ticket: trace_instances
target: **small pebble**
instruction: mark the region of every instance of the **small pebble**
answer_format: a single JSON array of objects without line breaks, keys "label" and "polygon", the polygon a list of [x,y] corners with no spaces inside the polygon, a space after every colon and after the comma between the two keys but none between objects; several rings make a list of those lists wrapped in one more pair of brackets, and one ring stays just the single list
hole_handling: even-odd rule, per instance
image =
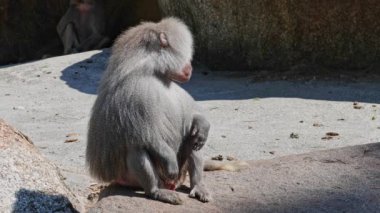
[{"label": "small pebble", "polygon": [[335,132],[328,132],[327,131],[326,136],[339,136],[339,134]]},{"label": "small pebble", "polygon": [[25,107],[21,106],[17,106],[13,107],[13,110],[25,110]]},{"label": "small pebble", "polygon": [[210,159],[215,160],[222,161],[223,160],[223,156],[222,155],[218,155],[218,156],[213,157]]},{"label": "small pebble", "polygon": [[294,139],[298,139],[299,137],[300,136],[296,133],[291,133],[290,136],[290,138]]},{"label": "small pebble", "polygon": [[69,139],[65,140],[65,144],[66,143],[78,142],[79,140],[76,138],[72,138],[74,139]]}]

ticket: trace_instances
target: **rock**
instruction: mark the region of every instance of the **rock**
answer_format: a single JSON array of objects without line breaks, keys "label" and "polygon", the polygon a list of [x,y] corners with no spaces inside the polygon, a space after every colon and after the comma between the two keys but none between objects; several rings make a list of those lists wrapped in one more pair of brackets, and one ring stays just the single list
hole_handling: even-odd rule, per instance
[{"label": "rock", "polygon": [[180,190],[186,204],[177,206],[163,203],[146,198],[140,191],[135,192],[129,189],[116,186],[111,186],[103,190],[100,194],[100,200],[89,212],[211,212],[377,212],[380,208],[380,143],[356,146],[277,158],[269,160],[250,161],[250,168],[239,172],[227,172],[219,171],[206,173],[206,183],[214,194],[214,201],[210,203],[202,203],[196,200],[186,197],[189,189],[185,187]]},{"label": "rock", "polygon": [[54,212],[58,211],[63,212],[76,212],[79,207],[79,203],[76,198],[67,188],[61,180],[61,176],[54,165],[48,162],[41,156],[28,137],[19,131],[13,128],[0,119],[0,189],[0,207],[1,211],[8,212]]},{"label": "rock", "polygon": [[276,1],[260,0],[247,0],[243,1],[227,0],[222,1],[212,0],[207,1],[187,0],[182,1],[170,0],[158,0],[159,4],[164,16],[178,16],[191,26],[195,38],[196,58],[212,69],[227,70],[245,70],[273,68],[278,69],[287,69],[300,64],[317,66],[318,65],[351,69],[367,67],[380,61],[380,53],[376,50],[380,49],[380,20],[378,16],[380,12],[380,5],[377,0],[361,1],[352,0],[342,1],[331,1],[327,0],[319,1],[310,0],[298,1],[280,0]]},{"label": "rock", "polygon": [[128,27],[136,25],[142,21],[159,21],[161,17],[161,12],[160,12],[157,0],[143,0],[135,1],[129,0],[125,1],[113,0],[104,1],[104,5],[106,17],[108,17],[106,28],[106,32],[107,36],[114,39],[123,31],[127,29]]},{"label": "rock", "polygon": [[13,107],[13,110],[25,110],[25,107],[23,106],[17,106]]},{"label": "rock", "polygon": [[62,47],[56,30],[56,26],[60,18],[65,12],[68,5],[69,1],[65,0],[58,0],[53,3],[48,0],[28,1],[19,1],[5,0],[0,2],[0,50],[0,64],[14,63],[34,59],[40,59],[46,54],[53,54],[54,55],[59,54]]},{"label": "rock", "polygon": [[[2,0],[0,4],[0,64],[16,63],[34,59],[39,59],[63,54],[63,48],[57,32],[56,27],[61,18],[66,12],[69,6],[69,0],[57,0],[53,2],[48,0],[28,1],[24,1]],[[136,24],[143,20],[160,20],[160,12],[158,8],[158,4],[156,0],[124,1],[113,0],[105,1],[99,0],[103,6],[105,12],[106,22],[106,27],[105,37],[113,39],[128,27]]]}]

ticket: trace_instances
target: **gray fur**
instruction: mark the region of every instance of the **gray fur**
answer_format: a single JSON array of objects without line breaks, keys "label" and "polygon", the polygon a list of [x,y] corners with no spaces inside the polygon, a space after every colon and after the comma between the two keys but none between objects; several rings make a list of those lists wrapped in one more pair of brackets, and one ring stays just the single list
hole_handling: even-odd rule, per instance
[{"label": "gray fur", "polygon": [[[146,22],[130,29],[123,33],[115,42],[107,68],[101,80],[97,98],[93,107],[89,126],[86,159],[91,174],[102,181],[109,182],[129,176],[135,177],[148,195],[156,199],[178,205],[182,202],[177,193],[164,189],[160,189],[162,180],[171,180],[180,178],[179,167],[183,167],[187,159],[191,162],[200,162],[196,165],[189,166],[190,170],[199,170],[197,180],[192,186],[201,185],[201,179],[203,167],[201,155],[197,153],[197,160],[192,160],[193,153],[202,147],[207,138],[209,124],[201,114],[200,110],[191,96],[168,77],[182,71],[183,67],[191,61],[193,52],[193,42],[191,33],[183,22],[175,18],[167,18],[158,23]],[[202,130],[197,135],[190,137],[190,131],[193,123]],[[169,44],[168,48],[160,45],[160,33],[164,34]],[[185,160],[178,165],[177,156],[186,155]],[[182,153],[180,147],[193,150]]]}]

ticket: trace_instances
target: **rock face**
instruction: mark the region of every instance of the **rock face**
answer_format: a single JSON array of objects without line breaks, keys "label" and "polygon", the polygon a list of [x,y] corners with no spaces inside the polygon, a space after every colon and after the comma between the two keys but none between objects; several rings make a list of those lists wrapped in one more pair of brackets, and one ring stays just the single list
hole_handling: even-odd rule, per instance
[{"label": "rock face", "polygon": [[0,119],[0,189],[0,207],[1,211],[8,212],[14,211],[15,212],[78,212],[75,208],[80,206],[75,196],[66,188],[61,179],[62,179],[55,166],[48,162],[40,155],[27,136],[10,126]]},{"label": "rock face", "polygon": [[[114,186],[109,187],[100,193],[100,201],[88,212],[211,212],[377,212],[380,207],[380,143],[371,144],[324,151],[320,151],[308,154],[289,156],[275,159],[252,162],[250,168],[237,173],[225,172],[206,172],[206,183],[214,194],[214,202],[204,204],[193,199],[187,198],[184,205],[175,206],[148,199],[139,192],[135,192],[126,188]],[[188,193],[189,189],[183,189],[182,192]],[[183,197],[187,196],[182,193]]]},{"label": "rock face", "polygon": [[305,0],[290,1],[284,0],[273,1],[267,0],[245,0],[241,1],[231,0],[218,1],[214,0],[205,1],[193,0],[178,1],[174,0],[158,0],[164,15],[172,15],[180,17],[191,26],[196,42],[196,58],[203,62],[212,69],[222,69],[226,70],[269,68],[284,69],[300,64],[317,65],[353,69],[367,67],[380,59],[380,36],[380,20],[378,16],[380,12],[380,3],[376,0],[357,1],[355,0],[339,1],[321,0],[323,1]]},{"label": "rock face", "polygon": [[[350,69],[367,68],[377,63],[380,58],[380,20],[378,16],[380,12],[380,5],[377,0],[355,1],[357,0],[337,1],[324,0],[320,1],[306,0],[289,1],[285,0],[272,1],[268,0],[226,0],[222,1],[212,0],[207,1],[191,0],[176,1],[172,0],[142,0],[138,1],[128,0],[122,1],[112,0],[108,1],[96,0],[103,5],[106,21],[106,31],[104,36],[113,39],[128,27],[136,24],[143,20],[157,21],[161,17],[160,8],[164,16],[178,16],[191,26],[196,42],[196,58],[212,69],[227,70],[278,69],[287,69],[297,65],[319,65],[337,68]],[[0,64],[13,63],[55,55],[63,54],[63,48],[56,31],[56,25],[69,6],[69,0],[57,0],[53,2],[46,0],[21,1],[3,0],[0,4],[0,58]]]}]

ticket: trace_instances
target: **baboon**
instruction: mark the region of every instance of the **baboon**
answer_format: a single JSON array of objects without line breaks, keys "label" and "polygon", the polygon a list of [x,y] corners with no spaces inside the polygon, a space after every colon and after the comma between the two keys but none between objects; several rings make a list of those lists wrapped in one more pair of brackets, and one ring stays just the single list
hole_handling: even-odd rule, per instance
[{"label": "baboon", "polygon": [[98,49],[104,47],[110,43],[110,39],[104,36],[105,30],[105,21],[104,12],[102,6],[102,1],[98,0],[70,0],[70,5],[67,11],[64,15],[59,22],[57,26],[57,31],[62,41],[64,48],[64,54],[68,54],[73,53],[95,49]]},{"label": "baboon", "polygon": [[[142,187],[147,195],[155,199],[174,204],[181,204],[182,200],[176,192],[167,189],[172,189],[173,184],[179,186],[179,167],[177,157],[182,144],[194,142],[190,146],[196,149],[203,143],[200,139],[208,139],[197,133],[208,132],[209,125],[191,96],[173,81],[183,83],[190,79],[192,72],[191,62],[193,51],[193,41],[191,33],[183,22],[174,18],[167,18],[158,23],[147,22],[126,31],[118,38],[112,48],[112,54],[100,84],[97,98],[93,107],[89,126],[86,158],[92,175],[103,181],[116,181],[128,185],[137,185]],[[202,181],[202,174],[203,168],[201,152],[193,150],[184,161],[188,166],[183,170],[189,170],[192,190],[190,194],[196,196],[203,201],[208,201],[212,198]],[[191,135],[192,123],[201,123],[201,130]]]},{"label": "baboon", "polygon": [[[177,192],[172,191],[183,183],[187,171],[190,177],[190,197],[195,197],[204,203],[212,200],[211,195],[203,183],[202,176],[204,165],[201,149],[207,139],[210,125],[200,108],[189,94],[174,82],[185,83],[191,78],[192,70],[191,62],[193,53],[193,41],[191,33],[183,22],[175,18],[166,18],[157,23],[145,22],[122,33],[116,40],[112,48],[112,53],[98,90],[98,96],[94,104],[89,125],[86,159],[91,174],[100,180],[107,182],[116,182],[123,185],[142,187],[147,195],[154,199],[173,204],[181,204],[182,200]],[[214,164],[205,165],[209,170],[224,169],[226,165]]]}]

